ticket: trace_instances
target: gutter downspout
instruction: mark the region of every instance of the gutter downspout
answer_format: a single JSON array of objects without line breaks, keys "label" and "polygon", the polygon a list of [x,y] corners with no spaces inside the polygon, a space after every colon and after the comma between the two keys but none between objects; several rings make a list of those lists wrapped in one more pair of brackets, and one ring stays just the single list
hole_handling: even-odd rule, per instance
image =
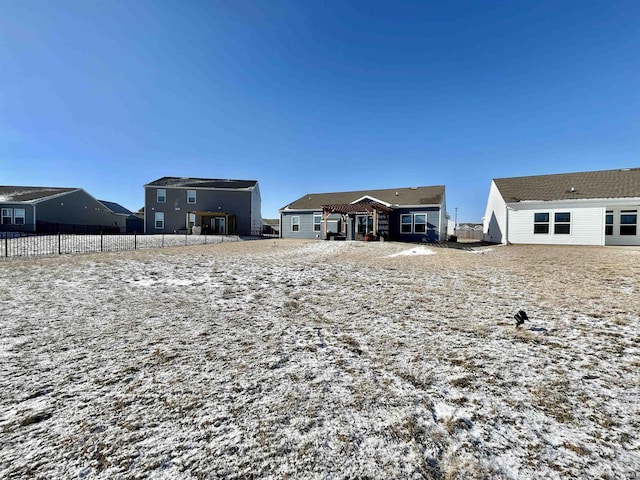
[{"label": "gutter downspout", "polygon": [[505,245],[509,245],[509,208],[506,204],[505,207]]}]

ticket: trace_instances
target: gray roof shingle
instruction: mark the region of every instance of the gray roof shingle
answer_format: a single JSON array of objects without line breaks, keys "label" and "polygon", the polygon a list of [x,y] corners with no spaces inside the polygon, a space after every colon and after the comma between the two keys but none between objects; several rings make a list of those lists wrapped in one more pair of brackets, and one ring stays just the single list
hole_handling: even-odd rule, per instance
[{"label": "gray roof shingle", "polygon": [[368,196],[392,205],[392,206],[413,205],[437,205],[442,204],[444,196],[445,187],[441,185],[437,186],[427,186],[404,188],[369,190],[365,190],[346,192],[321,193],[309,194],[303,196],[283,208],[283,210],[287,209],[298,210],[319,209],[324,205],[349,204],[363,197]]},{"label": "gray roof shingle", "polygon": [[78,190],[77,188],[42,187],[22,186],[0,186],[0,202],[29,202],[43,199],[64,193],[66,193]]},{"label": "gray roof shingle", "polygon": [[619,198],[640,197],[640,168],[624,169],[571,173],[494,179],[496,185],[506,203],[514,203],[524,201],[548,201],[574,199]]},{"label": "gray roof shingle", "polygon": [[180,177],[163,177],[144,186],[159,187],[190,188],[221,188],[238,189],[254,187],[258,182],[254,180],[242,180],[220,179],[194,178]]}]

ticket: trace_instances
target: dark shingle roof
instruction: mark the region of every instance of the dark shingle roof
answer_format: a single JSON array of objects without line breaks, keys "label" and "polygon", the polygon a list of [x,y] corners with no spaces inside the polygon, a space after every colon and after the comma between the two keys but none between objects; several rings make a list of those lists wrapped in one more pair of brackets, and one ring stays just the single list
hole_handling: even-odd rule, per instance
[{"label": "dark shingle roof", "polygon": [[423,187],[400,188],[390,189],[368,190],[345,192],[324,193],[308,194],[296,200],[282,209],[304,210],[309,209],[319,209],[324,205],[350,204],[366,196],[376,199],[394,206],[411,205],[438,205],[443,202],[445,186],[421,186]]},{"label": "dark shingle roof", "polygon": [[493,179],[505,202],[510,203],[524,201],[547,201],[573,199],[615,198],[640,197],[640,168],[625,169],[559,174]]},{"label": "dark shingle roof", "polygon": [[0,186],[0,201],[5,202],[29,202],[43,199],[64,193],[66,193],[78,190],[77,188],[42,187],[20,186]]},{"label": "dark shingle roof", "polygon": [[161,187],[190,188],[222,188],[237,189],[254,187],[258,182],[254,180],[242,180],[220,179],[190,178],[184,177],[163,177],[144,186]]},{"label": "dark shingle roof", "polygon": [[119,214],[134,215],[132,214],[134,213],[127,209],[123,206],[117,203],[101,200],[98,201],[114,213]]}]

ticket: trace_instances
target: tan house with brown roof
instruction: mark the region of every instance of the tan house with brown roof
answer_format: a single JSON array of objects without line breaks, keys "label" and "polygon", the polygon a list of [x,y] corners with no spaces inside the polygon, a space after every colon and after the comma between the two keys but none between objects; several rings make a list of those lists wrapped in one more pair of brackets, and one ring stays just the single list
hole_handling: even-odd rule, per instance
[{"label": "tan house with brown roof", "polygon": [[483,225],[484,240],[498,243],[531,244],[608,245],[640,245],[640,231],[638,227],[638,213],[640,209],[640,168],[625,169],[546,175],[494,179],[491,185]]},{"label": "tan house with brown roof", "polygon": [[416,187],[307,194],[280,209],[280,236],[284,238],[304,238],[362,240],[385,238],[390,240],[414,242],[419,241],[441,241],[446,239],[447,225],[445,194],[445,186],[423,186]]}]

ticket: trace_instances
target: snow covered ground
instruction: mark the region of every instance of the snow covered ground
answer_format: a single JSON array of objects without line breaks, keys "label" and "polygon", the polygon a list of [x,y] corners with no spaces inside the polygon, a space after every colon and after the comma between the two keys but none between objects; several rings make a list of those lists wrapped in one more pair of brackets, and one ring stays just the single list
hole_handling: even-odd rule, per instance
[{"label": "snow covered ground", "polygon": [[161,248],[175,246],[189,246],[242,240],[238,235],[197,235],[175,234],[142,235],[134,234],[101,235],[83,234],[33,234],[21,235],[17,233],[0,233],[0,260],[10,257],[16,257],[50,255],[58,255],[86,253],[109,252],[150,248]]},{"label": "snow covered ground", "polygon": [[[431,254],[407,244],[266,240],[165,249],[4,260],[0,266],[0,478],[419,478],[466,479],[589,478],[632,479],[640,470],[640,290],[640,249],[632,248],[546,247],[516,246],[470,251],[430,247]],[[531,319],[517,330],[512,316],[522,307]]]}]

